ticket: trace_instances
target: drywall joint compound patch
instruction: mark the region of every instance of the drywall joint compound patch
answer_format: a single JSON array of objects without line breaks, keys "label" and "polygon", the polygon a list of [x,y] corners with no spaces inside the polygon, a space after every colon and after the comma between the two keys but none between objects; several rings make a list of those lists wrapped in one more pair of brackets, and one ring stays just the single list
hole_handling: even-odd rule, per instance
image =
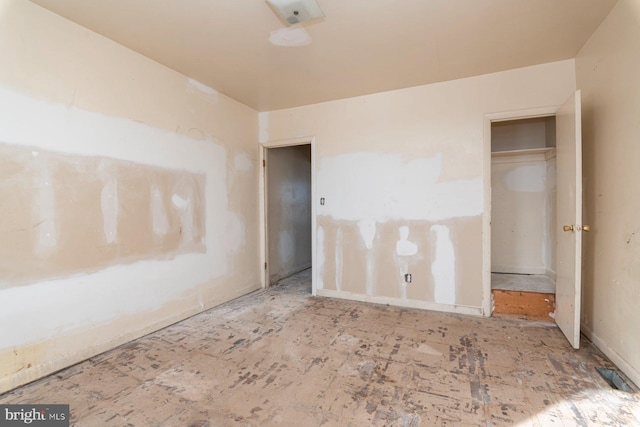
[{"label": "drywall joint compound patch", "polygon": [[99,173],[103,181],[103,188],[101,194],[101,206],[103,217],[103,224],[105,239],[108,244],[114,244],[117,238],[118,218],[119,208],[117,182],[116,178],[112,175],[101,170]]},{"label": "drywall joint compound patch", "polygon": [[375,237],[376,231],[376,223],[370,219],[365,220],[361,220],[358,224],[359,231],[367,249],[371,249],[373,246],[373,242]]},{"label": "drywall joint compound patch", "polygon": [[450,231],[448,227],[443,225],[433,225],[431,228],[431,234],[434,247],[432,259],[431,272],[434,279],[434,299],[435,303],[454,305],[456,297],[455,253],[453,245],[450,236]]},{"label": "drywall joint compound patch", "polygon": [[409,227],[405,226],[401,226],[399,230],[400,238],[396,244],[396,253],[401,256],[411,256],[416,255],[418,249],[416,244],[408,240],[409,234]]},{"label": "drywall joint compound patch", "polygon": [[325,258],[325,235],[324,228],[318,225],[316,234],[317,256],[317,269],[320,273],[316,275],[316,289],[323,289],[324,287],[322,274],[324,270]]},{"label": "drywall joint compound patch", "polygon": [[368,233],[363,229],[377,223],[382,223],[391,220],[421,220],[433,222],[456,218],[481,215],[484,207],[482,177],[461,180],[439,181],[442,170],[442,154],[437,154],[432,157],[414,159],[407,162],[401,153],[365,153],[344,154],[322,159],[316,180],[325,199],[333,201],[322,212],[336,220],[356,221],[362,233]]},{"label": "drywall joint compound patch", "polygon": [[335,260],[335,276],[336,290],[341,292],[342,288],[343,260],[343,232],[340,226],[337,231],[336,237]]}]

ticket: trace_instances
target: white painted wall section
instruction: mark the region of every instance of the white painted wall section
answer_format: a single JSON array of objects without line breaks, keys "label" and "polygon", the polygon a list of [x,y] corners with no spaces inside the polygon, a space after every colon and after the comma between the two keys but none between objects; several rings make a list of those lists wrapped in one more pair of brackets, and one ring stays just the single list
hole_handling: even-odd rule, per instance
[{"label": "white painted wall section", "polygon": [[318,175],[319,193],[326,197],[326,205],[320,208],[321,215],[328,215],[337,220],[359,221],[359,227],[367,248],[371,248],[375,234],[375,223],[398,219],[436,221],[454,218],[480,215],[483,211],[482,180],[478,178],[446,181],[442,180],[443,160],[441,152],[434,156],[406,161],[402,153],[371,153],[365,152],[340,155],[321,160]]}]

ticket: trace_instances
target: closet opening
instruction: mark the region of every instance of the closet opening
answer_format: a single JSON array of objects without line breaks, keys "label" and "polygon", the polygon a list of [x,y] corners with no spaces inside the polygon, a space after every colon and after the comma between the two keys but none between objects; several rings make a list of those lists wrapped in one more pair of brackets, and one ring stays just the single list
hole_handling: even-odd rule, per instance
[{"label": "closet opening", "polygon": [[492,316],[519,318],[554,322],[555,302],[556,259],[556,195],[555,116],[491,122],[491,288],[493,304]]}]

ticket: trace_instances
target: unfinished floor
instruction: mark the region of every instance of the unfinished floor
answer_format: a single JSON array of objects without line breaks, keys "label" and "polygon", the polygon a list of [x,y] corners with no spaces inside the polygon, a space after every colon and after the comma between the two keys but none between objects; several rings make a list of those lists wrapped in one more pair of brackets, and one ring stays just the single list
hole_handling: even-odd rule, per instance
[{"label": "unfinished floor", "polygon": [[312,426],[385,426],[481,425],[596,426],[640,425],[640,394],[613,390],[597,373],[595,368],[614,366],[585,339],[580,350],[573,350],[555,325],[538,322],[473,317],[311,297],[310,271],[306,271],[268,290],[250,294],[1,396],[0,403],[70,403],[72,424],[80,426],[255,426],[281,425]]},{"label": "unfinished floor", "polygon": [[491,273],[491,288],[494,290],[519,291],[545,293],[555,293],[555,280],[552,279],[545,275],[529,274]]},{"label": "unfinished floor", "polygon": [[496,317],[543,321],[555,323],[555,281],[545,275],[523,274],[491,273],[491,282],[493,302],[493,309],[492,316]]}]

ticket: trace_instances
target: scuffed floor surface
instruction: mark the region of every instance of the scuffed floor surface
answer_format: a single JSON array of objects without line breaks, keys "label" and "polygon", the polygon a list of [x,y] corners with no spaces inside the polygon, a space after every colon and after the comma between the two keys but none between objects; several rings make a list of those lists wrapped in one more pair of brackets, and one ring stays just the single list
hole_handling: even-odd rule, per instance
[{"label": "scuffed floor surface", "polygon": [[573,350],[556,327],[547,323],[494,319],[486,319],[310,297],[310,275],[309,270],[269,290],[248,295],[106,353],[0,397],[0,403],[70,403],[73,424],[85,426],[271,426],[412,426],[459,425],[475,426],[524,425],[549,426],[599,426],[640,425],[640,395],[613,390],[596,373],[595,366],[613,367],[586,339],[578,352]]},{"label": "scuffed floor surface", "polygon": [[514,274],[502,273],[491,273],[491,288],[494,290],[521,291],[527,292],[548,293],[555,293],[555,280],[552,279],[545,275]]}]

